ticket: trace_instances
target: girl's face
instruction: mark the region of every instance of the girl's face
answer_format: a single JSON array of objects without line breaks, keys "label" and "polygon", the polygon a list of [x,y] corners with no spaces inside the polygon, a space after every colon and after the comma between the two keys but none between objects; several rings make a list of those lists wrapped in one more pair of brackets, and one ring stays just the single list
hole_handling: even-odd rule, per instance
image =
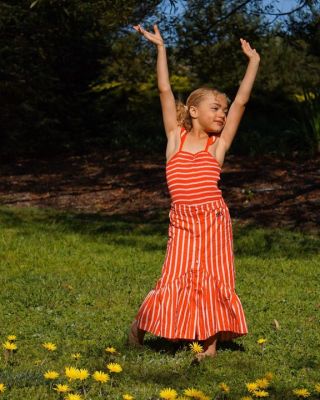
[{"label": "girl's face", "polygon": [[214,132],[218,133],[221,132],[226,122],[226,120],[228,109],[227,99],[222,95],[216,95],[218,96],[211,95],[207,95],[194,110],[199,124],[205,131]]}]

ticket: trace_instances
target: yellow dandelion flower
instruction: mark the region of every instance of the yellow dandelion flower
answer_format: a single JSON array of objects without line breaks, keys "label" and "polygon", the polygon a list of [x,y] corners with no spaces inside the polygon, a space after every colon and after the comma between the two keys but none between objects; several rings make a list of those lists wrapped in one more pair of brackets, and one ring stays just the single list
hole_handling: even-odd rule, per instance
[{"label": "yellow dandelion flower", "polygon": [[176,399],[177,395],[177,394],[176,390],[169,388],[165,388],[160,391],[160,397],[167,400],[171,400]]},{"label": "yellow dandelion flower", "polygon": [[310,392],[306,389],[305,388],[302,388],[298,389],[294,389],[293,391],[293,395],[294,393],[297,397],[301,397],[306,398],[310,396]]},{"label": "yellow dandelion flower", "polygon": [[270,381],[274,378],[274,374],[272,372],[268,372],[265,374],[265,378]]},{"label": "yellow dandelion flower", "polygon": [[195,353],[199,353],[203,352],[203,349],[204,351],[202,344],[201,346],[198,342],[194,342],[190,344],[189,345],[189,346],[192,352]]},{"label": "yellow dandelion flower", "polygon": [[265,378],[261,378],[263,379],[257,379],[255,382],[258,386],[260,389],[264,389],[268,387],[270,385],[269,381]]},{"label": "yellow dandelion flower", "polygon": [[210,400],[210,397],[205,395],[206,394],[203,394],[197,398],[200,400]]},{"label": "yellow dandelion flower", "polygon": [[77,360],[81,358],[81,354],[79,353],[73,353],[72,355],[71,353],[71,358]]},{"label": "yellow dandelion flower", "polygon": [[226,383],[223,382],[219,384],[219,386],[220,390],[226,393],[229,393],[230,392],[230,388],[229,387]]},{"label": "yellow dandelion flower", "polygon": [[17,339],[16,335],[8,335],[7,340],[11,341],[15,341]]},{"label": "yellow dandelion flower", "polygon": [[48,342],[46,342],[42,344],[43,347],[49,351],[54,351],[58,348],[57,347],[54,343]]},{"label": "yellow dandelion flower", "polygon": [[6,389],[6,387],[4,383],[0,383],[0,393],[4,393],[4,392]]},{"label": "yellow dandelion flower", "polygon": [[59,393],[66,393],[70,391],[70,387],[68,385],[64,384],[57,384],[55,388],[53,389]]},{"label": "yellow dandelion flower", "polygon": [[111,371],[110,372],[120,373],[122,370],[122,368],[120,364],[116,363],[111,363],[107,364],[107,368]]},{"label": "yellow dandelion flower", "polygon": [[184,394],[189,397],[196,398],[200,398],[205,395],[204,394],[203,392],[194,388],[188,388],[184,390]]},{"label": "yellow dandelion flower", "polygon": [[261,390],[256,390],[252,392],[255,397],[268,397],[269,395],[269,393],[265,391]]},{"label": "yellow dandelion flower", "polygon": [[268,341],[266,340],[268,339],[263,338],[259,338],[257,341],[258,344],[263,344]]},{"label": "yellow dandelion flower", "polygon": [[93,375],[92,374],[93,379],[97,381],[102,383],[106,383],[110,378],[108,374],[101,371],[95,371]]},{"label": "yellow dandelion flower", "polygon": [[249,382],[251,383],[246,383],[247,390],[250,392],[252,392],[258,389],[259,388],[257,383],[255,382]]},{"label": "yellow dandelion flower", "polygon": [[129,394],[125,394],[121,397],[125,400],[132,400],[135,398]]},{"label": "yellow dandelion flower", "polygon": [[86,369],[77,369],[77,379],[81,380],[82,381],[88,378],[89,374],[88,370]]},{"label": "yellow dandelion flower", "polygon": [[4,343],[3,344],[4,349],[11,351],[13,351],[17,349],[17,345],[14,343],[7,341]]},{"label": "yellow dandelion flower", "polygon": [[116,348],[112,347],[108,347],[104,350],[108,353],[116,353],[117,352]]},{"label": "yellow dandelion flower", "polygon": [[248,396],[244,396],[243,398],[242,396],[240,400],[252,400],[252,397]]},{"label": "yellow dandelion flower", "polygon": [[49,370],[44,374],[44,378],[46,379],[53,380],[58,378],[59,377],[59,373],[55,371]]},{"label": "yellow dandelion flower", "polygon": [[318,384],[315,384],[315,391],[318,393],[320,393],[320,383],[316,383]]},{"label": "yellow dandelion flower", "polygon": [[77,394],[73,394],[72,393],[68,394],[65,398],[65,400],[82,400],[82,399],[81,395]]},{"label": "yellow dandelion flower", "polygon": [[74,380],[78,378],[78,370],[76,368],[72,367],[66,367],[65,370],[65,374],[68,379],[69,377],[69,380]]}]

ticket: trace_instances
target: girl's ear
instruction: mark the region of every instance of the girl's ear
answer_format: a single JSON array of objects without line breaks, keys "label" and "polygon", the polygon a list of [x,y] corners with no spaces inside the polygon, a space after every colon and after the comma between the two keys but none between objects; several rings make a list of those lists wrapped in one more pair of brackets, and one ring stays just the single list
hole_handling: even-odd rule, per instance
[{"label": "girl's ear", "polygon": [[189,108],[189,112],[192,118],[194,118],[198,117],[198,111],[196,107],[194,106],[190,106]]}]

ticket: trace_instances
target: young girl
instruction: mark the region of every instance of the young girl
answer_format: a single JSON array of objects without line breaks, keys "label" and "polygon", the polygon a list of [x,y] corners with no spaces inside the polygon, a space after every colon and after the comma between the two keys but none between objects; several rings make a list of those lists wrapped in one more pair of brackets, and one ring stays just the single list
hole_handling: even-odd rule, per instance
[{"label": "young girl", "polygon": [[170,85],[165,46],[158,27],[154,24],[154,33],[148,32],[138,25],[134,29],[158,47],[157,69],[158,85],[167,140],[166,159],[166,177],[171,199],[170,219],[167,248],[161,276],[154,289],[149,292],[142,304],[131,326],[129,334],[129,342],[134,345],[142,345],[146,331],[171,340],[196,340],[203,341],[203,351],[195,356],[198,361],[207,356],[213,357],[216,353],[217,340],[224,341],[247,334],[247,327],[242,305],[235,291],[235,276],[232,227],[228,208],[217,185],[226,153],[231,145],[248,101],[259,66],[260,57],[247,41],[240,39],[242,50],[249,60],[246,72],[234,100],[229,109],[229,100],[225,94],[215,89],[204,87],[194,90],[189,96],[184,107],[176,104]]}]

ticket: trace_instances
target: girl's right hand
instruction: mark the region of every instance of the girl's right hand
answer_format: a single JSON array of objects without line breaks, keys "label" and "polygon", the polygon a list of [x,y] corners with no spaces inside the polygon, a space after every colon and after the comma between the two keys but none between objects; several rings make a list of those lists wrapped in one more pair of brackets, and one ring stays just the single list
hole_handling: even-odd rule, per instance
[{"label": "girl's right hand", "polygon": [[159,29],[157,25],[154,25],[154,29],[155,33],[152,33],[147,31],[142,28],[140,24],[132,27],[141,34],[147,39],[158,46],[163,46],[164,44],[163,40],[160,33]]},{"label": "girl's right hand", "polygon": [[252,49],[249,43],[250,42],[248,42],[242,38],[240,38],[241,46],[242,44],[242,49],[245,55],[251,60],[258,62],[260,61],[260,56],[257,52],[256,49]]}]

